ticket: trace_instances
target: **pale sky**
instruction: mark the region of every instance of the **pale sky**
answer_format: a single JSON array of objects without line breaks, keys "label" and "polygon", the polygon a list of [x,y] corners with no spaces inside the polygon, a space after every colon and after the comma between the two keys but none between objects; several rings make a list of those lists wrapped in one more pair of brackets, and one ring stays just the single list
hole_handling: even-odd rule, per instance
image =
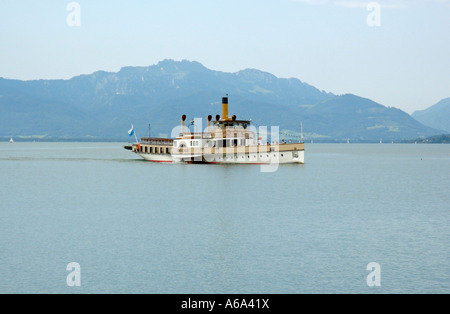
[{"label": "pale sky", "polygon": [[[99,70],[116,71],[125,66],[147,66],[155,64],[164,59],[187,60],[196,61],[213,70],[233,72],[248,68],[255,68],[284,78],[295,77],[322,90],[338,94],[351,93],[368,98],[387,106],[400,108],[408,113],[431,106],[443,98],[450,97],[450,0],[378,0],[379,12],[366,5],[371,1],[306,0],[91,0],[0,0],[0,77],[25,80],[38,79],[67,79],[82,74],[89,74]],[[77,2],[79,9],[72,7],[67,11],[70,2]]]}]

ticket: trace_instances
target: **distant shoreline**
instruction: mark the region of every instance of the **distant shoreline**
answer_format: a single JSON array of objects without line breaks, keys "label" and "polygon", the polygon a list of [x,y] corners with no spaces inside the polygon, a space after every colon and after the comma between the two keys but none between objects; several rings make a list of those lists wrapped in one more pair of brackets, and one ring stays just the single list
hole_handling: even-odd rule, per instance
[{"label": "distant shoreline", "polygon": [[[114,138],[97,138],[93,139],[89,138],[57,138],[59,137],[53,138],[30,138],[12,137],[15,143],[30,143],[34,142],[45,143],[57,142],[62,143],[79,142],[83,142],[90,143],[88,142],[97,143],[113,142],[122,143],[127,143],[131,141],[127,140]],[[11,137],[0,137],[0,142],[9,142]]]},{"label": "distant shoreline", "polygon": [[[117,138],[63,138],[65,137],[45,138],[13,137],[15,143],[31,143],[35,142],[44,143],[74,143],[78,142],[83,143],[130,143],[135,141],[126,140]],[[446,134],[444,135],[440,135],[424,138],[420,138],[405,140],[382,140],[382,144],[450,144],[450,134]],[[305,144],[347,144],[347,140],[347,139],[334,140],[328,139],[305,139]],[[350,140],[348,144],[380,144],[380,140]],[[0,142],[9,142],[11,137],[0,137]]]}]

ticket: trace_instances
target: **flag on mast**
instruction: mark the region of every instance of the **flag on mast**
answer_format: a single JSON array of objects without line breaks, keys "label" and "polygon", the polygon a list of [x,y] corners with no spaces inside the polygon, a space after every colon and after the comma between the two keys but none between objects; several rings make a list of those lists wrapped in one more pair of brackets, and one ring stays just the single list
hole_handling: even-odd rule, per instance
[{"label": "flag on mast", "polygon": [[130,130],[128,131],[129,137],[133,136],[134,135],[136,142],[137,144],[138,142],[137,137],[134,130],[134,126],[132,123],[132,126]]},{"label": "flag on mast", "polygon": [[130,137],[134,135],[134,126],[132,123],[132,126],[130,130],[129,129],[128,133]]}]

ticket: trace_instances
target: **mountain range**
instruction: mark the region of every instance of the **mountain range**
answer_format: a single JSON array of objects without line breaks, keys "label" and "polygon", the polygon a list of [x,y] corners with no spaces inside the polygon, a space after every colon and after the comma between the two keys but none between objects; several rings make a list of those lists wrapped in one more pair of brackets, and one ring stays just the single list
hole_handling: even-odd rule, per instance
[{"label": "mountain range", "polygon": [[386,107],[371,100],[350,94],[337,95],[320,90],[296,78],[279,78],[269,73],[253,69],[248,69],[232,73],[211,70],[194,61],[164,60],[155,65],[144,67],[124,67],[118,72],[99,71],[89,75],[81,75],[68,80],[41,80],[25,81],[0,78],[0,137],[42,140],[63,139],[98,140],[128,140],[127,132],[133,123],[138,136],[169,136],[173,127],[180,124],[180,116],[185,113],[189,119],[202,118],[206,126],[206,115],[221,114],[221,97],[229,94],[229,113],[237,115],[238,119],[252,119],[254,126],[279,126],[284,138],[298,139],[302,122],[305,140],[339,141],[348,139],[358,142],[378,141],[382,138],[388,141],[430,136],[445,133],[444,128],[439,126],[426,126],[399,109]]},{"label": "mountain range", "polygon": [[450,134],[450,97],[440,101],[436,104],[424,110],[419,111],[415,111],[411,116],[423,124],[434,128],[443,130]]}]

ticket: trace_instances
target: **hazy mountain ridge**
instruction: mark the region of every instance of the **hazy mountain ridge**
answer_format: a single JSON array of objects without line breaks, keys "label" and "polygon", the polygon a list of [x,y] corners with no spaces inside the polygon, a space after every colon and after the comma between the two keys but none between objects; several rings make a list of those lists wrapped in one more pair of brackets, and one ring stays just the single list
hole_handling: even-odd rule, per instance
[{"label": "hazy mountain ridge", "polygon": [[423,124],[433,128],[441,129],[446,131],[450,134],[450,97],[443,99],[434,105],[424,110],[419,111],[415,111],[412,115],[412,117]]},{"label": "hazy mountain ridge", "polygon": [[444,133],[424,126],[399,109],[385,107],[370,100],[349,94],[339,96],[322,91],[295,78],[279,78],[269,73],[254,69],[247,69],[232,73],[209,70],[198,62],[165,60],[155,65],[146,67],[124,67],[117,72],[98,71],[89,75],[81,75],[68,80],[45,80],[25,81],[0,79],[0,137],[34,136],[47,137],[89,137],[127,139],[126,132],[133,122],[139,137],[147,135],[150,122],[153,135],[169,134],[172,128],[179,123],[179,116],[187,114],[188,118],[205,117],[209,114],[221,114],[221,97],[229,94],[230,99],[229,112],[241,118],[252,119],[256,125],[277,126],[291,134],[298,132],[302,121],[306,137],[316,136],[330,140],[349,138],[355,141],[374,141],[381,137],[390,140],[414,138]]}]

